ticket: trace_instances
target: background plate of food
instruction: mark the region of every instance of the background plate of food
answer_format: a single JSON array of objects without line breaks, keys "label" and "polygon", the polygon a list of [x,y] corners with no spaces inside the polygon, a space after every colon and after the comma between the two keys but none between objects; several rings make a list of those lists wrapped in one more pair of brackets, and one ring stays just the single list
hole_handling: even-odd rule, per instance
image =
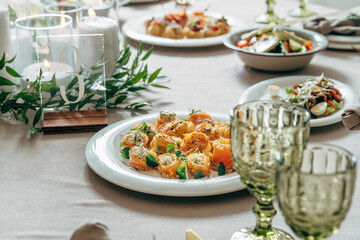
[{"label": "background plate of food", "polygon": [[[179,147],[181,154],[177,147],[172,146],[168,144],[162,148],[159,144],[163,143],[161,136],[157,138],[159,132],[173,131],[175,129],[180,129],[175,133],[182,134],[178,131],[192,132],[188,136],[197,135],[199,130],[194,130],[192,124],[186,126],[189,130],[184,130],[182,123],[189,123],[189,113],[176,113],[176,121],[166,122],[160,126],[167,126],[163,128],[158,125],[160,114],[150,114],[124,120],[113,124],[103,129],[94,135],[88,143],[85,152],[88,164],[92,170],[105,179],[122,187],[141,192],[159,195],[172,196],[202,196],[222,194],[244,189],[245,187],[240,181],[240,177],[231,167],[231,171],[228,171],[228,165],[224,159],[226,170],[220,174],[220,168],[211,168],[209,174],[202,170],[205,176],[199,176],[199,172],[191,173],[189,164],[192,154],[196,153],[202,155],[207,154],[205,149],[209,149],[203,145],[203,149],[190,153],[191,149],[185,139],[183,140],[184,144]],[[169,178],[172,173],[168,172],[164,174],[159,171],[162,171],[160,161],[164,163],[171,161],[167,158],[163,160],[160,156],[165,157],[168,153],[179,154],[179,158],[186,158],[186,168],[186,175],[185,179],[180,179],[181,172],[175,167],[178,177]],[[213,126],[228,128],[229,116],[220,114],[209,114],[214,121]],[[141,150],[144,146],[150,150],[143,150],[148,152],[146,158],[145,165],[139,164],[133,155],[141,156],[143,151]],[[127,152],[125,151],[129,143],[129,139],[135,141],[130,141],[135,144],[136,139],[141,139],[139,146],[130,146]],[[212,153],[208,152],[212,157],[212,166],[215,159],[215,155],[224,155],[215,153],[214,141],[213,143]],[[158,161],[158,166],[150,164],[153,158],[147,157],[150,155],[155,156]],[[177,121],[181,125],[179,128],[167,125]],[[138,137],[144,134],[153,139],[148,141],[146,137]],[[149,126],[156,126],[156,131],[151,131]],[[197,128],[203,124],[194,123]],[[229,131],[224,131],[224,138],[229,136],[225,135]],[[184,167],[183,165],[179,165],[180,169]],[[217,125],[221,123],[226,125]],[[206,127],[206,133],[209,134]],[[155,150],[152,153],[151,148]],[[230,150],[229,144],[227,149]],[[206,163],[205,159],[202,163]]]},{"label": "background plate of food", "polygon": [[[275,78],[260,82],[248,88],[240,98],[238,102],[242,103],[253,100],[285,100],[303,106],[308,109],[311,113],[312,118],[310,122],[311,127],[318,127],[332,124],[341,121],[341,115],[346,108],[359,101],[359,95],[349,86],[340,81],[326,78],[323,75],[317,76],[299,75],[301,76],[291,76]],[[325,88],[319,87],[322,84],[326,86]],[[301,93],[301,91],[310,93],[308,94]],[[319,82],[323,82],[318,86]]]},{"label": "background plate of food", "polygon": [[205,12],[189,12],[187,13],[183,10],[174,14],[170,13],[164,16],[164,14],[151,15],[140,18],[128,20],[123,24],[122,29],[123,33],[129,38],[149,44],[170,47],[203,47],[208,46],[221,45],[225,37],[237,30],[247,27],[248,25],[244,22],[217,13]]}]

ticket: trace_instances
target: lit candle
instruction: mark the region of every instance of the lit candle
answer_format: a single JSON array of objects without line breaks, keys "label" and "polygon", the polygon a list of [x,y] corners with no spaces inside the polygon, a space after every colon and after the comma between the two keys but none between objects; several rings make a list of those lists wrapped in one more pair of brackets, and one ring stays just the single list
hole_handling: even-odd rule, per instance
[{"label": "lit candle", "polygon": [[[4,2],[0,0],[0,59],[3,57],[4,51],[6,59],[8,59],[12,58],[12,54],[11,35],[9,22],[8,5]],[[10,80],[13,81],[13,80],[10,75],[6,72],[5,68],[3,68],[0,72],[0,76]],[[3,87],[0,87],[6,91],[10,91],[14,90],[14,87],[10,86],[2,86]]]},{"label": "lit candle", "polygon": [[[117,22],[110,18],[104,17],[98,17],[92,9],[89,10],[89,17],[84,17],[79,23],[79,34],[103,34],[104,38],[104,59],[106,63],[105,66],[105,74],[108,76],[112,74],[115,69],[118,55],[119,51],[119,43],[118,26]],[[94,65],[99,61],[101,57],[101,53],[99,51],[100,47],[98,43],[94,43],[89,41],[90,38],[80,42],[79,48],[82,55],[83,63],[84,64],[90,67]]]},{"label": "lit candle", "polygon": [[40,72],[40,68],[41,68],[43,72],[42,76],[41,81],[51,81],[52,78],[55,73],[56,82],[58,87],[61,86],[66,86],[71,82],[72,78],[71,74],[69,74],[69,72],[73,72],[73,68],[69,65],[64,63],[54,62],[49,62],[45,60],[43,63],[35,63],[28,66],[24,68],[21,74],[23,76],[22,83],[22,88],[24,88],[28,85],[28,81],[30,82],[34,82],[37,78],[38,77]]}]

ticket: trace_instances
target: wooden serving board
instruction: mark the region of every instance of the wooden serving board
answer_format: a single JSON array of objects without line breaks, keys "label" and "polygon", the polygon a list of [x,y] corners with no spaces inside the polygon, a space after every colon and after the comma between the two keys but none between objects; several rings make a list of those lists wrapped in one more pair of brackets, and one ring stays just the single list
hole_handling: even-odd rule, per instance
[{"label": "wooden serving board", "polygon": [[98,109],[96,110],[73,111],[59,112],[48,112],[44,113],[43,128],[43,134],[52,134],[75,133],[92,132],[97,131],[108,125],[107,116],[107,109]]}]

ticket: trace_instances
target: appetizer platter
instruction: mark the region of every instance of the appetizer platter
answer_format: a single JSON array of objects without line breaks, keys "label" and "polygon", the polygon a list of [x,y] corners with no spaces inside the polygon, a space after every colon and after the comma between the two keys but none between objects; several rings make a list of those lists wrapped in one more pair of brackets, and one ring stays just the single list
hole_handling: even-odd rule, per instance
[{"label": "appetizer platter", "polygon": [[359,101],[359,96],[351,87],[337,80],[327,78],[323,74],[319,76],[292,76],[269,79],[256,84],[247,89],[244,94],[240,97],[239,102],[241,103],[253,100],[270,100],[268,99],[291,102],[299,105],[309,110],[311,114],[312,118],[310,122],[311,127],[317,127],[332,124],[341,121],[341,115],[344,110],[351,105]]},{"label": "appetizer platter", "polygon": [[179,12],[163,14],[156,14],[126,21],[122,27],[123,32],[126,36],[138,41],[141,41],[148,44],[171,47],[200,47],[217,45],[221,45],[225,37],[236,30],[248,26],[240,20],[234,20],[233,18],[219,14],[210,12],[188,12],[184,9]]},{"label": "appetizer platter", "polygon": [[[117,185],[140,192],[170,196],[201,196],[221,194],[244,189],[245,187],[240,181],[239,176],[232,168],[228,157],[223,158],[221,150],[215,153],[214,161],[214,150],[209,149],[210,137],[199,132],[195,133],[189,117],[189,113],[176,113],[176,127],[181,120],[186,124],[180,124],[180,131],[174,131],[171,121],[164,124],[159,131],[164,131],[171,135],[176,134],[184,134],[182,139],[187,138],[191,141],[196,134],[196,140],[201,134],[201,144],[190,141],[186,144],[170,144],[162,144],[163,136],[156,128],[160,114],[151,114],[129,119],[113,124],[103,129],[93,136],[87,145],[85,153],[90,168],[103,178]],[[230,118],[226,115],[208,113],[213,121],[214,125],[223,130],[227,129],[228,125],[226,123]],[[143,142],[142,138],[131,138],[135,136],[134,131],[138,131],[139,136],[145,134],[152,138],[145,150],[138,145],[124,151],[132,142]],[[146,158],[145,162],[130,163],[130,155],[142,155],[146,151],[147,155],[156,156],[157,164],[151,165],[152,157]],[[226,135],[227,131],[220,132],[216,131],[212,141],[218,140],[219,148],[228,146]],[[196,128],[211,135],[207,130],[209,122],[197,124],[193,123]],[[169,168],[172,157],[176,160],[175,167]],[[176,171],[185,173],[184,177],[180,177]],[[181,132],[188,128],[193,131],[189,133]],[[205,162],[206,168],[198,167]],[[165,171],[159,169],[160,164],[164,167]],[[154,136],[151,125],[155,127]],[[224,145],[219,141],[224,138]],[[180,139],[172,135],[172,139]],[[225,159],[217,162],[217,159]],[[189,161],[189,157],[194,159]],[[147,160],[150,167],[146,164]],[[159,160],[159,156],[163,155]]]}]

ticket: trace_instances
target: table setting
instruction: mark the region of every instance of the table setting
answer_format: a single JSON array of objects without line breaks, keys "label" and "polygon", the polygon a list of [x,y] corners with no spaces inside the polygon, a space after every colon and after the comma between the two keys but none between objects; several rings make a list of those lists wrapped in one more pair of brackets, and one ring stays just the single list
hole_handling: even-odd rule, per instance
[{"label": "table setting", "polygon": [[249,2],[202,0],[183,1],[97,0],[28,0],[23,4],[17,1],[0,0],[0,184],[2,213],[0,239],[65,239],[78,240],[143,239],[206,240],[221,239],[244,240],[357,239],[360,232],[356,227],[360,222],[359,183],[357,162],[359,158],[358,142],[360,125],[359,22],[360,6],[350,1],[353,7],[346,10],[329,5],[322,5],[302,0],[254,1]]}]

